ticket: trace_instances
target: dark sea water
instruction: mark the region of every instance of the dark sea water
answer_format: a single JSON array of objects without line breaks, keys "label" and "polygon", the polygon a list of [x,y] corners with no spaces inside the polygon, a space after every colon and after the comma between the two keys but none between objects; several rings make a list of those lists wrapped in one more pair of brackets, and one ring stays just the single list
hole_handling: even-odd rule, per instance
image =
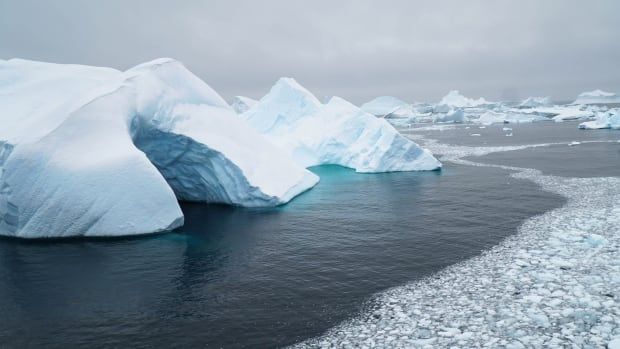
[{"label": "dark sea water", "polygon": [[[531,182],[511,178],[504,169],[446,164],[442,172],[361,174],[332,165],[312,169],[322,177],[319,185],[287,205],[273,209],[245,209],[213,205],[183,204],[187,225],[173,233],[137,238],[26,241],[0,238],[0,347],[212,347],[280,347],[320,334],[360,311],[374,293],[427,276],[451,264],[474,256],[512,234],[523,220],[564,204],[563,198],[544,192]],[[503,125],[474,130],[482,137],[469,137],[473,129],[458,128],[442,131],[414,131],[447,143],[466,145],[507,145],[595,140],[607,142],[570,146],[562,145],[491,154],[474,160],[540,169],[548,173],[570,176],[617,175],[620,132],[576,130],[576,123],[513,126],[513,137],[504,136]]]},{"label": "dark sea water", "polygon": [[317,335],[356,313],[373,293],[420,278],[451,264],[475,255],[513,233],[524,219],[561,205],[563,199],[538,190],[534,184],[509,178],[504,170],[446,164],[442,172],[373,174],[360,174],[338,167],[321,167],[312,169],[321,176],[321,184],[284,207],[273,209],[244,209],[210,205],[183,204],[187,224],[176,232],[148,237],[105,240],[80,239],[35,242],[9,239],[0,240],[0,341],[3,347],[194,346],[221,347],[278,347]]}]

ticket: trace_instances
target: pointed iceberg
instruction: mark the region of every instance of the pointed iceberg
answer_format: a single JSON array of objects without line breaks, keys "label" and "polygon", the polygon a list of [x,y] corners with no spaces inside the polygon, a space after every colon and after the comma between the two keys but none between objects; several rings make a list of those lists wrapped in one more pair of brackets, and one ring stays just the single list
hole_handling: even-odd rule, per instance
[{"label": "pointed iceberg", "polygon": [[280,148],[287,150],[298,163],[305,167],[327,164],[340,165],[354,169],[359,172],[374,172],[432,170],[440,168],[441,164],[429,151],[421,148],[414,142],[403,136],[390,124],[384,119],[375,117],[341,98],[333,97],[327,104],[323,104],[311,93],[291,78],[282,78],[274,85],[269,93],[260,100],[258,104],[240,116]]}]

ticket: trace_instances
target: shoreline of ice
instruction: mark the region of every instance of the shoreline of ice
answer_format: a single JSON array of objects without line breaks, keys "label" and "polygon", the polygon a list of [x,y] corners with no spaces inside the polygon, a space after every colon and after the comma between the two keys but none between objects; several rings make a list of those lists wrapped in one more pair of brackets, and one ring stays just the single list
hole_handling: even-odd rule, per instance
[{"label": "shoreline of ice", "polygon": [[401,348],[468,347],[518,348],[533,347],[604,347],[620,339],[620,262],[619,258],[620,244],[620,177],[573,178],[544,175],[539,170],[477,163],[462,158],[496,152],[551,145],[547,144],[503,147],[477,147],[449,146],[431,141],[424,144],[443,160],[467,165],[496,167],[512,171],[511,177],[531,180],[544,190],[561,195],[568,200],[564,206],[527,219],[514,234],[481,255],[451,266],[426,278],[382,292],[370,299],[368,310],[330,330],[322,336],[300,343],[295,347],[386,347]]}]

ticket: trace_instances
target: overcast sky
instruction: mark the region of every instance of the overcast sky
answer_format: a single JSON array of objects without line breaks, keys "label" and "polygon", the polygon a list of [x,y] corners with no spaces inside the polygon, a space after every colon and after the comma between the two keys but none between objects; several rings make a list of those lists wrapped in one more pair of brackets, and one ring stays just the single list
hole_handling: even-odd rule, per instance
[{"label": "overcast sky", "polygon": [[159,57],[175,57],[229,100],[234,94],[260,98],[280,76],[294,77],[321,99],[336,94],[359,104],[379,95],[393,95],[409,101],[437,101],[451,89],[458,89],[469,97],[483,96],[491,100],[522,98],[531,95],[549,95],[556,100],[571,100],[581,91],[598,88],[620,93],[620,1],[540,1],[368,1],[362,0],[332,1],[131,1],[127,0],[77,1],[54,0],[44,1],[0,0],[0,59],[16,57],[55,62],[109,66],[124,70],[139,63]]}]

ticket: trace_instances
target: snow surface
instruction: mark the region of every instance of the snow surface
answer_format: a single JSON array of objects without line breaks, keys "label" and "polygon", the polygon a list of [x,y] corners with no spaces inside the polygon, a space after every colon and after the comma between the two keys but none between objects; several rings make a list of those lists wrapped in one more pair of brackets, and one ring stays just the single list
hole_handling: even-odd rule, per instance
[{"label": "snow surface", "polygon": [[320,103],[314,95],[290,78],[281,78],[263,98],[256,105],[241,116],[276,145],[287,150],[298,163],[305,167],[326,164],[340,165],[354,169],[358,172],[374,172],[432,170],[440,168],[441,164],[426,150],[421,148],[414,142],[403,136],[389,123],[384,119],[375,117],[341,98],[335,96],[326,104]]},{"label": "snow surface", "polygon": [[176,199],[250,206],[271,206],[284,203],[317,183],[318,177],[298,165],[284,152],[274,146],[236,116],[226,102],[212,89],[173,59],[160,59],[139,65],[125,72],[104,68],[14,60],[0,61],[0,99],[2,126],[0,130],[0,234],[19,237],[102,236],[142,234],[170,230],[183,224],[183,216]]},{"label": "snow surface", "polygon": [[240,96],[234,96],[233,100],[231,105],[234,111],[238,114],[240,114],[246,111],[258,103],[258,101],[248,97]]},{"label": "snow surface", "polygon": [[620,96],[615,93],[607,92],[597,89],[597,90],[586,92],[581,93],[574,102],[574,104],[607,104],[620,103]]},{"label": "snow surface", "polygon": [[611,348],[620,344],[620,305],[618,291],[620,287],[620,234],[620,178],[568,178],[544,175],[536,170],[476,163],[463,157],[542,146],[546,144],[505,147],[457,147],[428,141],[427,146],[438,154],[443,154],[441,160],[476,166],[490,166],[514,171],[512,177],[532,180],[548,191],[567,197],[565,206],[528,219],[518,228],[518,233],[480,256],[450,267],[425,279],[378,294],[359,316],[338,326],[320,337],[301,343],[296,347],[431,348]]}]

